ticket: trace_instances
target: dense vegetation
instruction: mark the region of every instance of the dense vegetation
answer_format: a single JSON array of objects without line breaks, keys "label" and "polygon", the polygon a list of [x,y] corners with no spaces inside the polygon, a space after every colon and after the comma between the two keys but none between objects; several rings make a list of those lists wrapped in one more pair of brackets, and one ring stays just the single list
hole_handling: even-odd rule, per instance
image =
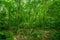
[{"label": "dense vegetation", "polygon": [[[60,30],[59,32],[60,28],[60,1],[58,0],[0,0],[0,40],[6,40],[4,39],[9,40],[14,40],[14,37],[18,35],[21,35],[17,38],[20,40],[58,40],[60,39]],[[20,39],[18,38],[21,36],[23,36],[23,39],[22,38]],[[27,38],[24,38],[25,37]]]}]

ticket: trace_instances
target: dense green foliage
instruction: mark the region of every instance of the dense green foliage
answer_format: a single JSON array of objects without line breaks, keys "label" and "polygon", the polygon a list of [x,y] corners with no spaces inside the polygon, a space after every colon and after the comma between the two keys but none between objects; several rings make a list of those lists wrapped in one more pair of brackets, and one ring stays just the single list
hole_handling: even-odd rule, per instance
[{"label": "dense green foliage", "polygon": [[[58,31],[59,30],[60,30],[60,1],[58,0],[0,0],[0,35],[1,35],[0,37],[1,40],[5,40],[3,39],[1,39],[1,36],[3,35],[5,35],[7,39],[6,40],[13,40],[13,36],[14,36],[19,32],[20,32],[22,28],[24,30],[25,29],[29,30],[27,29],[31,30],[28,32],[32,32],[30,34],[35,38],[36,38],[36,40],[43,40],[41,39],[44,35],[44,33],[43,35],[44,31],[39,33],[32,30],[30,29],[34,29],[45,30],[43,29],[48,30],[52,32],[51,33],[48,39],[47,40],[59,40],[60,34]],[[22,35],[26,35],[24,31],[22,31]],[[35,40],[35,39],[26,39],[29,40]],[[54,30],[56,31],[51,31],[53,30]],[[45,40],[47,39],[43,39]]]}]

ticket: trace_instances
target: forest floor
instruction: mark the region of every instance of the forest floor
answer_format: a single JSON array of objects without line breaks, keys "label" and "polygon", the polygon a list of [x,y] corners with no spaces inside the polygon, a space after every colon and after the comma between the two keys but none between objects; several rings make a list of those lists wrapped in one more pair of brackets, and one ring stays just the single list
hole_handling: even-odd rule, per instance
[{"label": "forest floor", "polygon": [[51,30],[39,29],[20,29],[20,30],[19,34],[14,37],[14,40],[51,40],[51,38],[53,35],[54,34],[58,31],[54,30]]}]

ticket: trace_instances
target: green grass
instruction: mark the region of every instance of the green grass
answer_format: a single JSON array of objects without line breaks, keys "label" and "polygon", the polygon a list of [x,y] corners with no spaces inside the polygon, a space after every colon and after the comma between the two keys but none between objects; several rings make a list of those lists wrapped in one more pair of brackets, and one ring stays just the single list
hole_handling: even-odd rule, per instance
[{"label": "green grass", "polygon": [[[26,3],[21,0],[0,0],[0,40],[6,40],[4,39],[9,40],[14,40],[14,38],[16,38],[20,40],[59,40],[60,38],[59,39],[60,35],[60,1],[58,0],[31,0],[33,1],[29,0],[26,0]],[[4,38],[1,36],[6,36]]]}]

